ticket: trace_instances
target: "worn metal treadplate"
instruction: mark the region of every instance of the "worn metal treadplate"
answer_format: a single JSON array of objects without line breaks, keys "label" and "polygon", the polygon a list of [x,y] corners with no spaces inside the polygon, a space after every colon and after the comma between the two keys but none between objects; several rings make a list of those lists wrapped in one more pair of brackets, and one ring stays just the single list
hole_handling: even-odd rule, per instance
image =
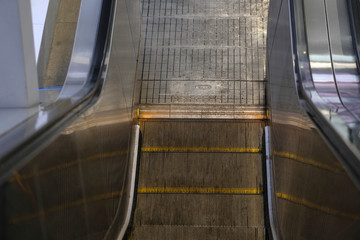
[{"label": "worn metal treadplate", "polygon": [[255,107],[263,108],[265,83],[264,76],[268,0],[142,0],[142,68],[139,76],[141,84],[140,105],[164,104],[211,105],[231,105]]}]

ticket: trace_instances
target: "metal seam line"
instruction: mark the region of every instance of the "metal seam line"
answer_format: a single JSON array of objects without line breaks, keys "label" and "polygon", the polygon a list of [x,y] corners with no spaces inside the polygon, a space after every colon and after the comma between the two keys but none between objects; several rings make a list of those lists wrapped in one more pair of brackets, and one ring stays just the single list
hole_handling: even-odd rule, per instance
[{"label": "metal seam line", "polygon": [[13,218],[12,218],[7,222],[10,224],[15,224],[33,219],[38,217],[42,215],[46,215],[64,210],[73,207],[82,206],[86,201],[87,203],[91,202],[95,202],[97,201],[110,199],[114,197],[118,197],[122,196],[123,192],[118,191],[116,192],[106,193],[93,196],[89,198],[77,200],[64,204],[49,208],[44,210],[29,214]]},{"label": "metal seam line", "polygon": [[230,153],[261,153],[263,149],[259,148],[236,148],[216,147],[142,147],[142,152],[193,152],[198,153],[205,152],[203,153],[209,152]]},{"label": "metal seam line", "polygon": [[159,194],[163,193],[184,194],[237,194],[242,195],[240,194],[249,195],[259,195],[263,193],[263,189],[259,188],[213,188],[191,187],[153,187],[149,188],[145,187],[139,187],[137,192],[140,194]]},{"label": "metal seam line", "polygon": [[351,219],[356,221],[360,220],[360,215],[356,215],[354,214],[348,213],[334,209],[314,203],[311,202],[305,199],[299,198],[285,193],[277,192],[276,195],[278,198],[289,201],[293,203],[299,204],[309,208],[312,209],[320,211],[325,213],[328,214],[340,217],[345,218]]},{"label": "metal seam line", "polygon": [[[123,239],[130,222],[131,218],[134,201],[135,190],[136,180],[136,175],[138,156],[140,132],[140,126],[136,123],[132,128],[132,133],[130,147],[131,151],[130,152],[128,167],[128,172],[127,170],[128,176],[126,182],[126,187],[122,187],[129,190],[128,191],[124,190],[125,194],[123,198],[128,199],[126,208],[125,213],[125,217],[124,222],[120,229],[119,233],[116,238],[117,240],[121,240]],[[116,215],[120,214],[120,208],[117,209]],[[106,234],[105,239],[110,235]]]},{"label": "metal seam line", "polygon": [[31,178],[35,176],[39,176],[44,175],[53,171],[59,170],[74,166],[76,164],[80,162],[85,162],[108,158],[115,157],[127,154],[129,150],[126,150],[122,151],[108,153],[98,154],[97,155],[91,156],[85,159],[81,159],[62,164],[56,165],[52,167],[41,170],[35,173],[28,174],[26,175],[21,175],[17,172],[14,173],[14,176],[9,179],[9,182],[13,182],[17,180],[25,180]]},{"label": "metal seam line", "polygon": [[291,153],[286,152],[282,152],[274,151],[274,156],[283,157],[291,159],[305,164],[311,165],[315,167],[323,169],[336,173],[343,172],[344,170],[340,168],[338,168],[334,166],[330,166],[330,165],[314,161],[314,160],[304,158]]},{"label": "metal seam line", "polygon": [[[64,210],[73,207],[79,206],[85,202],[92,202],[109,199],[114,197],[118,197],[122,195],[122,192],[112,192],[98,195],[85,199],[75,201],[65,204],[46,209],[46,210],[37,212],[30,214],[10,219],[8,224],[15,224],[33,219],[41,215],[45,215]],[[226,194],[252,194],[254,195],[262,193],[262,189],[251,189],[229,188],[163,188],[139,188],[137,193],[144,193],[144,191],[149,191],[147,193],[151,193],[150,190],[157,190],[153,193],[162,193],[158,191],[163,191],[163,193],[182,193],[178,191],[182,189],[191,190],[198,190],[198,192],[191,192],[194,193],[218,193],[218,191],[222,191]],[[356,221],[360,220],[360,215],[351,214],[314,203],[304,199],[298,198],[294,196],[284,193],[278,192],[276,194],[278,198],[302,205],[311,209],[317,210],[328,214],[340,217],[351,219]],[[260,192],[258,193],[251,193],[253,192]],[[189,191],[184,193],[190,193]],[[242,192],[244,193],[237,193]]]}]

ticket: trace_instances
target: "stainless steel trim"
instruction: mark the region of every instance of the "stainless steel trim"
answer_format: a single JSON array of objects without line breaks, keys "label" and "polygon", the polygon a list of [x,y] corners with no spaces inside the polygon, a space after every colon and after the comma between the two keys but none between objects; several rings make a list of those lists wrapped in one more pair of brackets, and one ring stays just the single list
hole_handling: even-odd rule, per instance
[{"label": "stainless steel trim", "polygon": [[[278,237],[282,239],[328,239],[334,237],[359,239],[359,232],[357,228],[345,228],[351,224],[356,224],[356,219],[346,219],[336,216],[327,210],[341,211],[351,214],[359,213],[359,192],[354,183],[356,178],[351,179],[352,171],[357,170],[350,165],[352,159],[356,163],[358,158],[346,159],[348,163],[342,162],[341,157],[346,157],[349,149],[331,124],[342,127],[345,135],[348,127],[343,119],[344,113],[333,110],[334,104],[324,101],[314,87],[308,54],[306,26],[304,19],[303,0],[270,1],[268,51],[268,75],[267,97],[269,105],[270,121],[271,152],[266,154],[272,158],[267,163],[268,181],[273,173],[274,190],[276,190],[276,200],[271,204],[276,204],[276,216],[279,228]],[[343,155],[338,158],[332,153],[336,150]],[[330,138],[333,142],[326,144]],[[348,168],[346,173],[343,166]],[[323,133],[324,139],[319,135]],[[325,0],[315,0],[321,2]]]},{"label": "stainless steel trim", "polygon": [[274,186],[274,182],[273,178],[274,178],[272,163],[271,150],[271,140],[269,126],[265,126],[265,147],[266,159],[266,163],[267,193],[267,201],[270,225],[271,229],[272,239],[277,240],[279,239],[278,226],[277,218],[276,213],[277,213],[276,206],[276,198]]},{"label": "stainless steel trim", "polygon": [[[117,240],[121,240],[124,236],[129,225],[132,213],[134,199],[135,189],[136,175],[138,156],[139,145],[140,131],[140,127],[138,124],[133,126],[132,133],[131,149],[130,156],[129,165],[127,173],[127,185],[126,189],[128,190],[126,193],[125,199],[127,200],[128,205],[126,209],[125,220],[118,235]],[[122,214],[124,213],[119,213]]]}]

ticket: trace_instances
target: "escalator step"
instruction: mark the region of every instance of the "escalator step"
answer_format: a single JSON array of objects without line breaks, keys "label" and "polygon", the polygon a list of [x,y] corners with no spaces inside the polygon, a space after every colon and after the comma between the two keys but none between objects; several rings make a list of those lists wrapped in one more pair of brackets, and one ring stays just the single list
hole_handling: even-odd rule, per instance
[{"label": "escalator step", "polygon": [[261,121],[159,121],[154,120],[143,122],[142,127],[143,138],[138,183],[136,206],[130,236],[133,239],[264,239],[264,220],[262,174],[262,148],[263,126]]},{"label": "escalator step", "polygon": [[145,122],[142,130],[144,139],[143,140],[143,147],[150,147],[154,148],[159,147],[165,147],[169,149],[163,151],[171,151],[171,147],[178,148],[182,148],[174,151],[180,151],[190,152],[196,150],[197,147],[205,147],[210,149],[215,148],[219,149],[220,152],[225,151],[229,148],[253,150],[262,149],[262,138],[263,130],[261,121],[209,121],[205,122],[201,121],[150,121]]},{"label": "escalator step", "polygon": [[205,239],[209,240],[218,239],[265,239],[265,231],[263,227],[238,227],[216,226],[209,227],[201,226],[178,226],[174,225],[170,226],[157,226],[146,226],[136,227],[133,232],[131,239],[140,239],[144,240],[161,239]]},{"label": "escalator step", "polygon": [[212,226],[223,226],[234,227],[238,226],[249,227],[262,227],[264,223],[263,220],[263,202],[262,195],[238,194],[239,195],[227,194],[171,194],[166,193],[162,194],[139,194],[137,202],[134,223],[135,226],[150,225],[173,225],[196,226],[198,225],[211,227]]},{"label": "escalator step", "polygon": [[142,153],[142,157],[140,167],[139,187],[143,188],[152,187],[203,187],[232,188],[262,188],[261,154],[257,153]]}]

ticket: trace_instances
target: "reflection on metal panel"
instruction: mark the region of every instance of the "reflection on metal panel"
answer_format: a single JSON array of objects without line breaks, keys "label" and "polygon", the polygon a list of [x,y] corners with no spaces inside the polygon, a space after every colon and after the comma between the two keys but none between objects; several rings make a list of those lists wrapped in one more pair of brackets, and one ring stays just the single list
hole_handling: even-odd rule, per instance
[{"label": "reflection on metal panel", "polygon": [[[343,35],[339,36],[339,25],[349,24],[348,17],[348,13],[344,7],[333,10],[335,2],[315,2],[305,1],[303,5],[301,1],[295,1],[292,8],[293,10],[292,19],[293,25],[293,47],[296,51],[294,60],[296,70],[297,84],[299,95],[305,110],[331,145],[338,156],[343,165],[360,188],[360,154],[359,135],[359,119],[354,110],[357,106],[356,101],[349,96],[355,97],[357,90],[356,86],[354,89],[343,87],[349,84],[342,73],[345,69],[340,70],[345,66],[341,62],[351,62],[355,55],[348,26],[343,28],[342,33]],[[353,79],[357,78],[357,70],[350,68],[345,71]],[[320,25],[327,30],[317,32],[316,27]],[[326,51],[321,51],[321,49],[329,49]],[[327,77],[329,82],[324,81]],[[316,48],[321,44],[321,48]],[[322,76],[322,80],[317,77]],[[351,105],[356,107],[351,109]]]},{"label": "reflection on metal panel", "polygon": [[[66,129],[47,147],[31,160],[28,164],[14,172],[13,176],[1,187],[1,200],[0,207],[5,214],[1,228],[1,239],[103,239],[107,232],[109,239],[114,239],[118,232],[117,223],[121,223],[122,219],[116,215],[117,210],[122,208],[127,202],[123,200],[124,192],[129,191],[125,187],[128,166],[129,152],[129,142],[133,120],[132,115],[133,89],[134,90],[140,27],[140,11],[139,1],[117,1],[116,14],[113,32],[112,47],[107,75],[99,101],[84,113],[80,115],[76,121]],[[132,9],[131,14],[126,9]]]},{"label": "reflection on metal panel", "polygon": [[60,92],[59,99],[65,99],[73,96],[82,89],[87,82],[90,77],[89,74],[92,74],[92,64],[94,56],[94,50],[96,47],[97,35],[98,31],[96,31],[98,28],[99,22],[95,22],[100,19],[101,11],[97,10],[102,8],[102,1],[95,1],[93,2],[82,2],[80,9],[79,16],[73,50],[72,55],[69,66],[68,73],[66,77],[62,91]]},{"label": "reflection on metal panel", "polygon": [[310,26],[306,28],[307,44],[308,50],[303,53],[309,55],[312,77],[312,79],[319,95],[331,103],[336,105],[340,105],[341,101],[338,96],[335,80],[333,75],[330,49],[329,44],[326,17],[326,13],[324,9],[324,3],[321,1],[314,1],[304,0],[304,15],[306,26]]},{"label": "reflection on metal panel", "polygon": [[348,14],[347,4],[345,4],[341,1],[326,1],[329,25],[329,33],[332,58],[335,75],[339,93],[344,104],[354,115],[359,121],[360,111],[360,97],[359,99],[360,82],[359,73],[357,65],[356,53],[353,47],[350,25]]},{"label": "reflection on metal panel", "polygon": [[[294,66],[293,44],[292,39],[289,1],[275,2],[270,3],[269,20],[269,30],[272,34],[268,40],[269,46],[268,52],[269,66],[268,72],[269,80],[269,97],[271,124],[270,128],[272,149],[271,150],[271,174],[273,182],[273,190],[274,209],[277,219],[275,223],[278,227],[280,239],[360,239],[359,223],[360,213],[360,193],[349,176],[311,122],[300,104],[296,87],[296,72]],[[294,26],[304,26],[304,22],[295,22]],[[298,57],[301,58],[302,49],[298,46]],[[299,65],[299,68],[307,69],[305,65]],[[299,0],[293,2],[302,4]],[[315,55],[309,58],[314,60]]]},{"label": "reflection on metal panel", "polygon": [[[68,4],[69,0],[54,0],[49,2],[49,12],[48,12],[44,28],[44,37],[42,41],[42,45],[40,49],[38,65],[39,81],[39,86],[46,88],[59,86],[59,87],[63,86],[67,74],[72,52],[75,35],[81,2],[80,0],[71,1],[71,5]],[[57,95],[55,99],[59,96]]]}]

